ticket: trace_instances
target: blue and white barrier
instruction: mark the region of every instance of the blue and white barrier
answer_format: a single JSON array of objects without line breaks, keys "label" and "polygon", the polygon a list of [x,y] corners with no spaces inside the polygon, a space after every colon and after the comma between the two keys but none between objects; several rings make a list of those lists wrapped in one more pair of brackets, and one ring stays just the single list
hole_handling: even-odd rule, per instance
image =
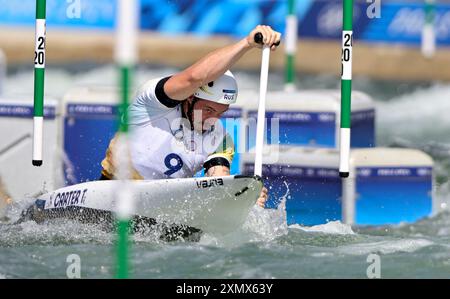
[{"label": "blue and white barrier", "polygon": [[394,224],[404,222],[414,222],[419,219],[431,215],[433,208],[433,161],[430,156],[418,150],[410,149],[382,148],[356,149],[351,152],[351,175],[347,180],[343,180],[343,218],[346,223],[355,223],[361,225]]},{"label": "blue and white barrier", "polygon": [[68,91],[63,98],[62,104],[62,119],[61,123],[63,132],[62,137],[62,145],[69,161],[72,166],[64,165],[66,171],[68,167],[72,167],[71,171],[72,177],[66,176],[66,184],[70,185],[88,181],[97,180],[101,174],[101,162],[105,156],[106,150],[111,139],[117,131],[117,104],[118,102],[116,89],[112,87],[78,87]]},{"label": "blue and white barrier", "polygon": [[[337,148],[339,144],[340,112],[340,90],[308,90],[290,93],[278,92],[268,92],[266,105],[267,131],[267,144],[275,143],[313,147]],[[354,90],[352,94],[352,127],[351,147],[375,147],[375,109],[373,101],[368,95]],[[256,105],[254,92],[243,91],[240,95],[240,101],[245,103],[245,107],[249,119],[256,119]],[[248,132],[248,148],[252,148],[255,143],[255,132]],[[279,134],[273,134],[272,125],[279,125]],[[271,140],[275,138],[279,140]]]},{"label": "blue and white barrier", "polygon": [[[431,214],[433,202],[433,161],[428,155],[418,150],[404,149],[382,148],[352,149],[350,159],[351,165],[350,178],[342,180],[339,176],[339,152],[334,149],[318,149],[299,147],[269,145],[264,149],[272,154],[272,158],[264,157],[263,176],[267,179],[265,183],[270,186],[271,198],[268,203],[268,207],[274,208],[278,205],[278,201],[286,192],[288,184],[289,193],[286,204],[288,224],[316,225],[336,220],[351,224],[364,225],[393,224],[404,222],[412,222]],[[253,173],[253,154],[244,154],[242,158],[244,175]]]}]

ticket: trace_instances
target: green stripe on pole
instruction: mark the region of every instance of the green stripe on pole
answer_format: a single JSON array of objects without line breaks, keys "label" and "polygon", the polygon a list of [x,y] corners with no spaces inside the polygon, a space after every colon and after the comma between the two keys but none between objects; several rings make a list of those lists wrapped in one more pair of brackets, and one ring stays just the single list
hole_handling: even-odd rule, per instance
[{"label": "green stripe on pole", "polygon": [[432,24],[434,21],[434,1],[425,1],[425,22],[428,24]]},{"label": "green stripe on pole", "polygon": [[290,15],[294,14],[295,8],[295,0],[288,0],[288,12]]},{"label": "green stripe on pole", "polygon": [[[346,78],[344,77],[341,81],[341,128],[350,128],[351,122],[351,97],[352,83],[350,78]],[[343,31],[353,31],[353,0],[344,0],[343,5]],[[342,47],[344,52],[344,48],[352,48],[352,39],[350,42],[350,46]],[[345,56],[343,52],[343,59],[346,55]],[[352,59],[350,56],[350,61]]]},{"label": "green stripe on pole", "polygon": [[351,31],[353,28],[353,0],[344,0],[343,7],[344,11],[343,20],[343,30],[348,31],[346,30]]},{"label": "green stripe on pole", "polygon": [[[129,249],[130,245],[128,228],[130,223],[129,219],[118,219],[117,230],[118,235],[117,248],[117,270],[116,277],[119,279],[125,279],[129,277]],[[120,66],[120,84],[121,102],[119,106],[119,114],[121,117],[119,121],[119,130],[120,134],[127,134],[128,130],[128,112],[129,95],[131,79],[131,68],[127,66]],[[120,167],[128,167],[123,165]]]},{"label": "green stripe on pole", "polygon": [[285,78],[285,87],[287,91],[292,91],[295,87],[295,60],[297,37],[297,24],[295,4],[297,2],[294,0],[288,0],[288,10],[286,20],[286,41]]},{"label": "green stripe on pole", "polygon": [[129,256],[128,258],[129,250],[129,242],[128,233],[129,221],[119,220],[117,224],[118,235],[117,246],[117,270],[116,277],[120,279],[127,279],[129,271]]},{"label": "green stripe on pole", "polygon": [[43,68],[35,68],[34,75],[34,116],[43,116],[44,106],[44,100],[43,102],[44,94],[44,87],[45,69]]},{"label": "green stripe on pole", "polygon": [[352,81],[350,80],[341,80],[341,128],[350,128],[351,124],[351,99]]},{"label": "green stripe on pole", "polygon": [[131,82],[131,76],[132,72],[130,66],[120,66],[120,72],[121,98],[122,98],[120,106],[119,111],[121,118],[119,129],[119,131],[124,133],[128,132],[128,115],[127,111],[129,103],[130,86]]},{"label": "green stripe on pole", "polygon": [[295,79],[294,58],[295,60],[294,55],[287,55],[286,58],[286,71],[285,75],[286,79],[286,83],[293,83]]},{"label": "green stripe on pole", "polygon": [[36,0],[36,19],[45,19],[46,17],[46,0]]}]

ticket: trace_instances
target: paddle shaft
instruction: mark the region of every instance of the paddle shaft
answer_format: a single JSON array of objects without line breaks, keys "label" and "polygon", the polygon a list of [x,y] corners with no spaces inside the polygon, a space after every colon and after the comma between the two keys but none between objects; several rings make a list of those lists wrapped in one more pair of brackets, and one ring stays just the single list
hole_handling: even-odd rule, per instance
[{"label": "paddle shaft", "polygon": [[[270,46],[264,44],[262,52],[262,57],[260,79],[259,103],[258,107],[257,130],[256,134],[255,157],[254,174],[262,177],[262,156],[264,141],[265,117],[265,110],[268,76],[270,56]],[[257,33],[255,36],[255,42],[262,44],[262,39],[263,37],[261,33]]]}]

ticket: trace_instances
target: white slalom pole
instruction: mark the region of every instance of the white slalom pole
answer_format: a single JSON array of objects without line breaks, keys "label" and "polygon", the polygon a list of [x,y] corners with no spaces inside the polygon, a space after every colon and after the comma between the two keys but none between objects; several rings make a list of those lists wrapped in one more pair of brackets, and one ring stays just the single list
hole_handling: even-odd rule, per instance
[{"label": "white slalom pole", "polygon": [[257,175],[262,176],[262,154],[264,142],[265,116],[265,107],[267,88],[268,74],[270,55],[270,46],[265,45],[263,49],[262,55],[262,59],[260,79],[260,86],[259,103],[258,112],[257,127],[256,138],[255,155],[255,159],[254,174]]},{"label": "white slalom pole", "polygon": [[[265,110],[267,87],[270,56],[270,46],[264,45],[263,47],[260,80],[260,86],[259,103],[258,110],[257,129],[256,134],[255,157],[254,174],[262,177],[262,156],[264,141],[265,119]],[[262,44],[263,37],[261,33],[257,33],[255,36],[255,42]]]}]

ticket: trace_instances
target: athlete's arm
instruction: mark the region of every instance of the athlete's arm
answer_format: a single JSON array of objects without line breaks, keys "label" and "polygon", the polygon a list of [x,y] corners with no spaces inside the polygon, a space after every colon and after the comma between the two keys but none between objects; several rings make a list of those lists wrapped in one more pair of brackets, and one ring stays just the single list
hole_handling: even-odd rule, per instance
[{"label": "athlete's arm", "polygon": [[234,44],[221,48],[210,53],[191,66],[179,73],[172,76],[164,85],[164,91],[167,96],[174,100],[182,101],[193,95],[198,88],[210,82],[215,80],[225,73],[233,65],[248,51],[253,48],[261,48],[262,46],[254,42],[254,35],[259,32],[263,34],[263,41],[265,45],[272,45],[271,49],[274,51],[276,47],[274,44],[280,41],[281,34],[271,29],[270,26],[263,26],[259,25],[245,38]]}]

